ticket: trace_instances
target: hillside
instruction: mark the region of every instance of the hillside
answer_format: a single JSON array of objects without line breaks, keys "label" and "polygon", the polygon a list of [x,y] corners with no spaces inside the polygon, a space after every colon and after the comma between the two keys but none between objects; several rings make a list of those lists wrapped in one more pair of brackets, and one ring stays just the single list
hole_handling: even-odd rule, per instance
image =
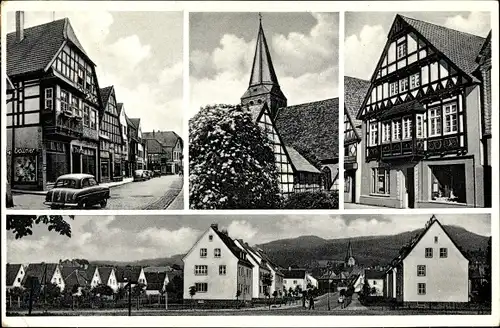
[{"label": "hillside", "polygon": [[[413,230],[395,235],[375,236],[368,236],[327,240],[316,236],[302,236],[295,238],[278,240],[259,245],[270,257],[277,264],[283,267],[295,266],[312,268],[317,266],[317,260],[344,260],[348,241],[351,241],[354,256],[359,264],[368,266],[380,264],[387,265],[393,258],[397,256],[400,248],[423,229]],[[488,237],[478,235],[456,226],[444,226],[453,239],[466,251],[485,250],[487,246]],[[154,266],[177,265],[183,266],[182,258],[185,254],[179,254],[171,257],[148,259],[124,262],[110,261],[91,261],[92,264],[121,266],[126,265]]]},{"label": "hillside", "polygon": [[[328,240],[317,237],[300,237],[292,239],[278,240],[256,246],[261,248],[279,265],[286,267],[290,266],[309,267],[315,267],[318,260],[343,260],[345,256],[348,242],[350,239],[355,259],[362,265],[385,265],[398,255],[400,248],[414,236],[424,229],[413,230],[395,235],[345,238]],[[460,227],[452,226],[444,226],[452,238],[462,247],[464,251],[470,251],[480,249],[486,249],[488,237],[475,234]]]}]

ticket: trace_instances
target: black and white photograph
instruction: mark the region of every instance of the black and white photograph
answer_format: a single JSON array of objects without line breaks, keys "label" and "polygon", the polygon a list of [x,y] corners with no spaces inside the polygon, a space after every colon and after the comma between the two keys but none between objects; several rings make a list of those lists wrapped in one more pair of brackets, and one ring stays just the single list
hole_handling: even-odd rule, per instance
[{"label": "black and white photograph", "polygon": [[492,158],[491,49],[491,18],[489,12],[345,12],[344,141],[344,196],[345,208],[445,208],[492,207]]},{"label": "black and white photograph", "polygon": [[268,215],[101,216],[45,216],[11,215],[7,217],[6,301],[7,316],[45,315],[60,316],[130,315],[135,316],[210,316],[231,315],[292,316],[311,315],[434,315],[438,314],[475,315],[491,313],[491,271],[492,247],[490,214],[393,215],[370,214],[366,215]]},{"label": "black and white photograph", "polygon": [[83,11],[61,12],[12,11],[6,13],[7,27],[6,43],[7,123],[7,208],[33,210],[65,208],[74,209],[183,209],[183,161],[182,66],[183,12],[135,12]]},{"label": "black and white photograph", "polygon": [[189,186],[189,208],[194,209],[274,209],[287,208],[338,209],[338,117],[339,113],[338,90],[339,13],[270,13],[266,12],[224,13],[190,13],[190,57]]}]

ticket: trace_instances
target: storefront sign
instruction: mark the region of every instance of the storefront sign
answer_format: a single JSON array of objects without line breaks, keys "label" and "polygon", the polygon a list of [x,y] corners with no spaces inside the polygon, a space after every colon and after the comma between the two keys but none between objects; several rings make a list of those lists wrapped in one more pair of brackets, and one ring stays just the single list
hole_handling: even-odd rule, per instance
[{"label": "storefront sign", "polygon": [[[34,154],[38,153],[38,149],[34,148],[15,148],[14,153],[15,155],[24,154]],[[9,157],[12,153],[10,149],[8,152],[7,150],[7,154]]]}]

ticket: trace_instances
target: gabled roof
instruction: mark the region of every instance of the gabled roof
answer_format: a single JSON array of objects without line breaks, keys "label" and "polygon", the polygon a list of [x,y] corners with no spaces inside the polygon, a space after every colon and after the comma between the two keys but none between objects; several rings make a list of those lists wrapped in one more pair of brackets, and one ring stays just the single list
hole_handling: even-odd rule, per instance
[{"label": "gabled roof", "polygon": [[314,163],[315,159],[310,157],[314,157],[320,161],[338,159],[338,127],[339,105],[338,98],[333,98],[320,101],[285,107],[279,109],[275,120],[278,131],[285,144],[291,146],[300,152],[309,162]]},{"label": "gabled roof", "polygon": [[164,153],[164,148],[160,142],[156,139],[146,139],[146,142],[149,155],[150,154]]},{"label": "gabled roof", "polygon": [[35,263],[33,264],[29,264],[27,269],[25,269],[25,275],[22,284],[24,285],[26,282],[28,277],[34,277],[38,278],[39,283],[43,285],[44,284],[50,283],[51,280],[59,264],[53,263]]},{"label": "gabled roof", "polygon": [[138,129],[140,125],[140,118],[129,118],[129,120],[132,126],[136,129]]},{"label": "gabled roof", "polygon": [[168,147],[175,147],[176,144],[179,138],[182,146],[182,139],[178,134],[173,131],[156,131],[154,132],[143,132],[143,139],[155,139],[159,141],[163,146]]},{"label": "gabled roof", "polygon": [[103,107],[107,107],[106,106],[109,100],[109,98],[113,89],[113,86],[107,86],[109,87],[101,88],[100,90],[100,94]]},{"label": "gabled roof", "polygon": [[13,285],[21,267],[21,264],[7,264],[6,271],[6,286],[11,286]]},{"label": "gabled roof", "polygon": [[485,38],[475,35],[455,30],[438,25],[400,15],[396,15],[399,17],[418,32],[438,50],[442,53],[464,72],[470,76],[474,72],[477,67],[476,59],[484,43]]},{"label": "gabled roof", "polygon": [[121,115],[121,111],[123,110],[123,103],[117,103],[117,111],[118,115]]},{"label": "gabled roof", "polygon": [[84,270],[78,267],[63,267],[62,270],[63,279],[65,284],[65,290],[72,290],[73,286],[83,287],[87,286],[92,278],[92,275],[89,280],[89,278]]},{"label": "gabled roof", "polygon": [[284,276],[285,279],[305,279],[306,277],[306,270],[304,269],[291,269],[289,270],[283,270],[282,272]]},{"label": "gabled roof", "polygon": [[[138,266],[128,266],[126,267],[116,267],[115,270],[115,274],[118,282],[124,282],[128,281],[137,282],[139,278],[140,274],[142,270],[142,267]],[[124,279],[126,278],[127,280]]]},{"label": "gabled roof", "polygon": [[359,138],[361,138],[361,133],[362,121],[357,118],[358,112],[361,106],[370,86],[370,81],[360,79],[352,77],[346,76],[344,78],[344,104],[345,112],[348,116]]},{"label": "gabled roof", "polygon": [[147,283],[147,290],[158,290],[163,289],[166,276],[166,272],[145,272],[145,275]]},{"label": "gabled roof", "polygon": [[[442,230],[443,230],[447,237],[451,240],[453,244],[466,259],[468,259],[467,255],[463,251],[456,243],[449,233],[447,231],[441,224],[433,214],[430,219],[427,223],[424,229],[410,240],[407,244],[402,247],[399,252],[399,256],[392,260],[391,267],[394,267],[402,263],[405,258],[409,255],[431,227],[435,224],[438,224]],[[387,269],[390,270],[391,268]]]},{"label": "gabled roof", "polygon": [[22,74],[38,72],[44,71],[58,53],[64,42],[69,42],[79,49],[89,62],[93,64],[86,54],[75,34],[68,18],[64,18],[58,20],[24,29],[24,38],[19,43],[16,38],[16,32],[7,33],[7,75],[11,77]]},{"label": "gabled roof", "polygon": [[109,267],[98,267],[98,270],[101,281],[103,284],[107,284],[108,281],[110,276],[114,269],[115,268]]},{"label": "gabled roof", "polygon": [[242,239],[238,239],[238,243],[241,247],[247,254],[251,258],[257,263],[260,268],[264,269],[269,270],[264,259],[260,258],[260,254],[247,243],[245,243]]},{"label": "gabled roof", "polygon": [[[97,268],[97,266],[95,265],[89,265],[85,271],[86,271],[86,274],[89,280],[92,280],[95,273],[95,271]],[[98,273],[99,275],[99,272]]]},{"label": "gabled roof", "polygon": [[210,228],[216,233],[226,246],[233,254],[238,260],[239,262],[248,266],[253,267],[253,266],[249,260],[240,256],[240,252],[243,252],[227,234],[213,227]]}]

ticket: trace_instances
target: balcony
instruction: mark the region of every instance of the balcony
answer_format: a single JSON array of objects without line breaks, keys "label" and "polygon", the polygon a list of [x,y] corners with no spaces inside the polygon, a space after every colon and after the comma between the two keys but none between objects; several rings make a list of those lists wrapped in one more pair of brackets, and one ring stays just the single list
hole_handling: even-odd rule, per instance
[{"label": "balcony", "polygon": [[366,158],[368,161],[373,160],[390,160],[407,159],[412,157],[420,158],[425,156],[424,143],[424,139],[417,139],[415,140],[406,140],[398,142],[393,142],[371,147],[367,147],[367,151]]},{"label": "balcony", "polygon": [[59,136],[66,137],[71,139],[76,138],[81,138],[83,134],[83,124],[81,120],[79,120],[72,116],[69,116],[65,113],[56,114],[55,121],[52,116],[49,120],[44,120],[44,133],[47,135]]}]

